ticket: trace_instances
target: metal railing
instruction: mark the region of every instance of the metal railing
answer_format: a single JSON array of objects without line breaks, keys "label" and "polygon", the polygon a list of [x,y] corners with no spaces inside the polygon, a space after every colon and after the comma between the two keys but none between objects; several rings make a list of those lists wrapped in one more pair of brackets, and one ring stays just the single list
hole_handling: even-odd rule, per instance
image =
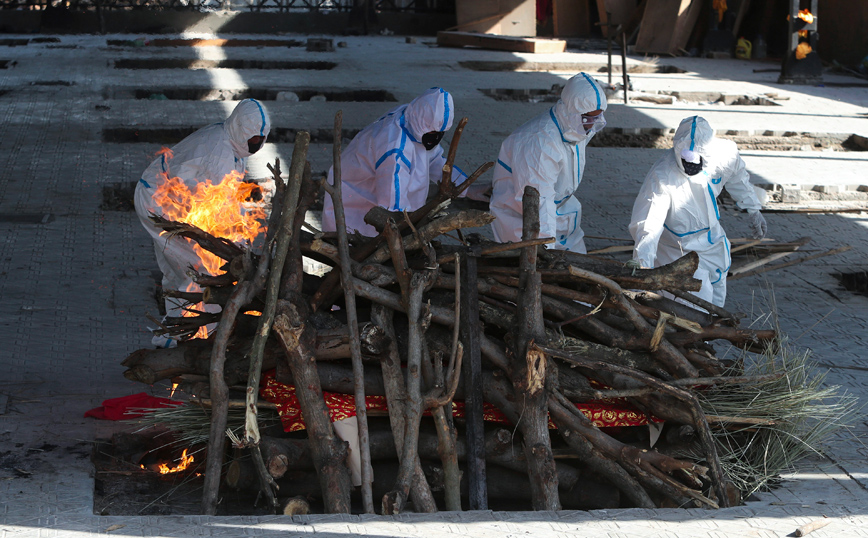
[{"label": "metal railing", "polygon": [[[364,0],[0,0],[0,10],[44,10],[52,8],[80,11],[91,11],[99,8],[109,10],[179,10],[208,12],[213,11],[248,12],[315,12],[348,11],[355,7],[362,8],[365,4]],[[454,13],[455,5],[454,0],[368,0],[375,11],[409,12],[416,13]]]}]

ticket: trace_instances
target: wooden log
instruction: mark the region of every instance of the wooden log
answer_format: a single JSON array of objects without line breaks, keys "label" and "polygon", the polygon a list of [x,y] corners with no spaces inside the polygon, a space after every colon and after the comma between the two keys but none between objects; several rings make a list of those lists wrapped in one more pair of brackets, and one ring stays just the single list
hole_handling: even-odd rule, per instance
[{"label": "wooden log", "polygon": [[797,264],[827,256],[839,254],[851,250],[852,246],[849,245],[833,249],[820,253],[802,257],[798,259],[775,265],[749,271],[745,271],[729,277],[729,280],[734,280],[763,273],[769,271],[781,269],[792,266]]},{"label": "wooden log", "polygon": [[[481,227],[490,224],[495,218],[487,212],[476,210],[461,210],[436,219],[418,229],[418,233],[404,238],[403,250],[407,251],[420,250],[423,246],[442,234],[465,228]],[[366,259],[366,263],[381,263],[391,258],[388,246],[383,245]]]},{"label": "wooden log", "polygon": [[233,242],[227,239],[217,237],[193,225],[181,222],[171,221],[155,214],[151,214],[149,218],[156,227],[165,231],[169,234],[184,237],[193,240],[202,248],[227,261],[231,261],[239,256],[244,255],[244,250]]},{"label": "wooden log", "polygon": [[[609,479],[615,487],[619,488],[623,496],[630,499],[639,507],[654,507],[655,505],[643,488],[617,463],[616,459],[605,454],[579,433],[571,424],[559,419],[565,416],[567,421],[575,421],[566,409],[550,397],[549,409],[561,435],[576,452],[580,459],[591,466],[602,476]],[[521,414],[511,396],[512,389],[508,381],[502,375],[498,376],[488,373],[485,377],[484,387],[486,400],[494,405],[504,413],[511,422],[519,423],[521,419]]]},{"label": "wooden log", "polygon": [[[614,373],[628,377],[654,388],[660,393],[681,401],[684,407],[683,412],[691,417],[690,423],[695,427],[699,434],[711,474],[712,484],[718,497],[718,502],[724,507],[728,506],[729,500],[727,493],[727,482],[717,454],[717,446],[712,436],[707,422],[696,395],[641,372],[624,367],[609,365],[596,361],[588,361],[576,356],[571,356],[571,360],[580,362],[584,361],[586,367],[598,371],[609,369]],[[671,413],[675,408],[671,407],[657,406],[657,413]],[[559,353],[548,348],[546,352]]]},{"label": "wooden log", "polygon": [[292,497],[283,502],[281,513],[286,516],[302,515],[306,515],[310,513],[311,509],[309,502],[304,498],[300,496]]},{"label": "wooden log", "polygon": [[740,266],[731,268],[729,272],[732,277],[741,273],[746,273],[752,270],[782,258],[797,251],[797,250],[811,241],[811,237],[803,237],[796,241],[790,250],[769,255],[754,261],[746,263]]},{"label": "wooden log", "polygon": [[[494,162],[487,162],[480,166],[461,185],[453,185],[450,181],[442,180],[437,193],[425,205],[409,214],[409,223],[416,225],[433,210],[445,202],[459,196],[468,188],[484,173],[493,166]],[[330,305],[338,295],[335,295],[338,273],[334,271],[325,277],[320,287],[311,299],[311,305],[315,312],[325,305]],[[359,261],[367,259],[385,241],[385,237],[381,234],[357,248],[353,249],[352,256],[354,260]],[[454,154],[453,147],[457,147],[466,118],[463,118],[458,127],[450,145],[450,154]],[[406,225],[401,221],[395,221],[400,223],[399,230],[405,229]],[[371,211],[377,213],[382,208],[375,207]],[[383,218],[382,223],[387,219]]]},{"label": "wooden log", "polygon": [[[424,406],[430,409],[434,421],[438,439],[438,452],[444,473],[444,494],[447,511],[462,511],[460,482],[461,476],[456,449],[457,435],[453,420],[453,399],[457,390],[462,371],[464,356],[463,347],[460,341],[460,326],[455,325],[451,337],[451,345],[448,351],[431,351],[431,346],[426,345],[424,350],[423,375],[427,388],[424,398]],[[461,290],[457,284],[454,293],[453,311],[455,319],[461,319]],[[428,258],[433,267],[437,265],[433,249],[428,249]],[[444,168],[444,176],[451,175],[451,164],[448,159]],[[450,356],[445,371],[443,366],[446,353]],[[426,333],[426,344],[429,339],[430,324]]]},{"label": "wooden log", "polygon": [[[260,316],[259,323],[251,348],[246,393],[246,407],[243,441],[251,450],[251,454],[260,476],[262,489],[273,508],[277,508],[273,481],[267,472],[258,446],[260,437],[257,416],[257,404],[265,348],[274,322],[282,277],[286,269],[288,254],[297,232],[293,227],[297,211],[301,188],[306,170],[310,171],[306,159],[310,138],[309,132],[300,131],[296,136],[287,186],[284,190],[280,216],[273,215],[268,221],[277,229],[270,238],[273,242],[273,263],[266,282],[262,283],[265,293],[265,304]],[[265,251],[268,255],[271,251],[272,244],[267,244]]]},{"label": "wooden log", "polygon": [[486,510],[488,506],[486,480],[484,429],[483,413],[481,352],[479,336],[482,332],[478,297],[476,256],[470,251],[466,251],[460,255],[458,270],[460,275],[461,331],[460,337],[465,353],[462,376],[466,387],[465,400],[466,425],[465,436],[468,452],[467,467],[468,506],[470,510]]},{"label": "wooden log", "polygon": [[[639,498],[650,499],[647,494],[648,489],[664,495],[680,506],[692,505],[694,500],[703,500],[705,504],[716,508],[717,504],[673,479],[667,473],[679,468],[685,471],[703,473],[703,467],[673,459],[653,451],[643,451],[623,444],[601,432],[568,401],[558,400],[557,395],[553,394],[550,399],[549,407],[558,427],[575,431],[577,435],[582,435],[607,458],[615,462],[632,476],[647,493]],[[628,481],[622,487],[621,492],[626,495],[630,495],[631,491],[637,492],[642,490],[633,490]]]},{"label": "wooden log", "polygon": [[209,379],[211,397],[213,402],[202,501],[202,511],[207,515],[215,515],[219,494],[220,479],[223,460],[223,451],[226,437],[225,433],[228,413],[228,387],[225,381],[224,367],[226,360],[226,351],[236,318],[244,304],[248,304],[252,298],[262,290],[268,274],[270,257],[266,254],[261,259],[255,274],[238,282],[229,301],[223,311],[220,322],[213,337],[213,345],[211,353]]},{"label": "wooden log", "polygon": [[324,181],[323,186],[332,199],[335,215],[339,250],[341,262],[341,287],[343,291],[348,325],[350,333],[350,344],[354,378],[354,392],[358,425],[359,448],[361,465],[361,488],[363,506],[366,513],[374,513],[373,499],[371,489],[372,480],[370,464],[370,457],[364,386],[364,370],[359,342],[359,327],[356,306],[356,297],[350,281],[352,277],[350,264],[352,260],[350,256],[342,197],[341,156],[342,110],[335,114],[333,145],[333,186]]},{"label": "wooden log", "polygon": [[307,307],[300,302],[294,303],[279,300],[273,328],[286,352],[289,365],[298,386],[303,389],[296,391],[311,441],[311,451],[326,503],[326,510],[331,513],[349,513],[351,484],[349,469],[346,463],[348,452],[346,443],[339,440],[333,430],[326,405],[323,398],[313,354],[315,339],[313,332],[307,328],[305,321],[308,314]]},{"label": "wooden log", "polygon": [[[382,355],[381,360],[385,393],[387,397],[391,431],[400,433],[394,436],[393,442],[397,454],[403,455],[407,395],[405,385],[393,322],[393,311],[380,305],[374,305],[372,312],[372,321],[381,327],[390,341],[387,352]],[[413,475],[410,491],[410,497],[417,509],[424,512],[434,512],[437,508],[429,485],[425,476],[417,453],[416,457],[413,463]],[[366,391],[370,393],[367,386]]]},{"label": "wooden log", "polygon": [[[313,465],[309,450],[309,441],[305,439],[294,439],[276,438],[262,435],[261,448],[267,467],[277,482],[281,484],[284,477],[292,477],[294,473],[313,471]],[[491,463],[497,474],[499,467],[526,474],[527,467],[523,452],[510,431],[503,428],[497,428],[486,435],[484,446],[484,456],[487,462]],[[581,494],[586,500],[600,490],[595,487],[587,489],[589,483],[574,466],[559,461],[556,462],[560,490],[574,496]],[[258,485],[255,467],[249,459],[236,459],[229,464],[225,479],[227,486],[236,489],[255,491]],[[383,461],[394,460],[398,455],[392,429],[371,428],[371,457],[373,461]],[[437,434],[427,430],[420,433],[418,450],[421,457],[427,461],[438,460],[439,442]],[[459,440],[455,450],[459,461],[466,461],[467,452],[465,441]],[[587,506],[594,505],[587,500],[580,504]],[[528,492],[525,497],[530,501],[529,488],[525,488]],[[570,507],[576,507],[579,503],[571,502]],[[383,481],[384,477],[376,476],[376,480]],[[423,473],[424,484],[428,483]],[[414,505],[415,510],[420,510],[419,506]],[[462,488],[466,491],[466,481]],[[501,493],[497,498],[505,498]],[[608,500],[603,505],[611,505]],[[606,495],[611,498],[611,493]]]},{"label": "wooden log", "polygon": [[[640,269],[634,270],[626,267],[623,263],[612,260],[585,255],[573,252],[548,249],[541,249],[540,254],[541,259],[550,267],[556,267],[566,270],[572,265],[608,278],[625,288],[646,290],[677,289],[688,291],[698,291],[701,287],[701,281],[694,279],[693,275],[698,267],[699,259],[698,254],[691,252],[669,264],[653,269]],[[558,271],[550,273],[541,268],[544,280],[548,274],[564,274]]]},{"label": "wooden log", "polygon": [[572,266],[569,271],[578,278],[592,282],[601,286],[608,290],[611,298],[619,307],[638,333],[651,338],[649,349],[670,373],[679,377],[688,377],[695,376],[699,373],[689,362],[678,349],[669,342],[661,339],[656,342],[651,336],[651,326],[637,311],[633,302],[623,294],[621,287],[614,281],[591,272]]},{"label": "wooden log", "polygon": [[[410,326],[407,355],[407,394],[405,426],[405,437],[398,475],[393,489],[383,496],[382,507],[384,514],[396,514],[402,512],[408,496],[413,477],[415,460],[417,456],[419,427],[423,404],[421,390],[421,365],[423,349],[423,334],[426,321],[422,319],[423,314],[422,301],[423,295],[433,282],[435,273],[431,271],[413,273],[408,289],[402,289],[402,295],[407,306],[407,315]],[[403,251],[393,251],[393,257],[403,257]]]},{"label": "wooden log", "polygon": [[[536,270],[537,256],[537,246],[529,246],[522,250],[520,265],[521,291],[518,302],[516,334],[510,347],[513,355],[511,377],[515,398],[521,407],[522,420],[517,424],[524,441],[524,451],[528,466],[528,474],[533,510],[559,510],[558,481],[548,428],[547,390],[553,387],[553,369],[547,357],[537,351],[536,343],[543,343],[546,339],[541,296],[541,277]],[[524,188],[523,203],[523,225],[522,240],[526,241],[538,238],[540,228],[539,213],[539,192],[530,185]]]},{"label": "wooden log", "polygon": [[[397,294],[382,289],[356,278],[354,282],[355,292],[367,299],[397,311],[403,311],[401,300]],[[480,348],[483,355],[493,364],[505,371],[509,371],[509,362],[501,346],[485,335],[480,334]],[[429,309],[432,321],[450,327],[454,326],[455,321],[453,313],[449,309],[431,305]]]},{"label": "wooden log", "polygon": [[567,44],[565,40],[545,38],[530,37],[508,36],[455,31],[438,31],[437,36],[437,46],[456,47],[472,46],[478,48],[529,53],[560,53],[565,51]]},{"label": "wooden log", "polygon": [[[195,339],[184,342],[176,348],[162,349],[140,349],[129,355],[121,364],[129,369],[124,372],[124,377],[130,380],[152,385],[161,380],[187,374],[207,375],[210,363],[211,341]],[[231,338],[227,347],[227,357],[223,372],[228,386],[234,385],[247,379],[249,372],[249,354],[252,341],[245,338]],[[317,360],[329,360],[350,358],[349,337],[345,328],[340,329],[317,331],[314,353]],[[377,325],[369,324],[361,330],[362,348],[367,355],[380,356],[387,348],[389,342]],[[262,369],[279,367],[283,352],[278,341],[270,338],[264,352]],[[333,387],[326,390],[337,391]]]}]

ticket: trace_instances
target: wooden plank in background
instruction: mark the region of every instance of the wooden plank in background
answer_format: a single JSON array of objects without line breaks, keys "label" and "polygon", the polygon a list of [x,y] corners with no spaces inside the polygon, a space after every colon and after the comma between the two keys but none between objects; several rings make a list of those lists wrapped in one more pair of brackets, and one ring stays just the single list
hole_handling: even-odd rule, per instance
[{"label": "wooden plank in background", "polygon": [[456,27],[450,29],[488,34],[519,36],[536,36],[536,0],[456,0]]},{"label": "wooden plank in background", "polygon": [[648,0],[634,50],[638,53],[644,53],[678,55],[680,50],[686,45],[701,10],[701,0]]},{"label": "wooden plank in background", "polygon": [[480,34],[465,32],[454,32],[440,31],[437,35],[437,42],[439,46],[461,47],[468,46],[489,49],[516,52],[539,53],[559,53],[566,51],[566,41],[562,40],[530,37],[503,36],[487,34]]}]

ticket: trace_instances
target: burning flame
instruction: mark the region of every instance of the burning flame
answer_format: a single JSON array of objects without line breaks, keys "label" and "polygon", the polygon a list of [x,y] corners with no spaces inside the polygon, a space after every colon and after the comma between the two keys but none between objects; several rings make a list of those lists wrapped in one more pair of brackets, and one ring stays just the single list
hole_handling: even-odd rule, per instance
[{"label": "burning flame", "polygon": [[[796,16],[807,24],[813,23],[816,17],[811,13],[809,9],[801,9]],[[802,30],[798,30],[798,35],[803,38],[808,38],[808,30]],[[787,20],[790,21],[790,15],[787,15]]]},{"label": "burning flame", "polygon": [[811,47],[807,42],[801,42],[797,47],[795,52],[795,56],[797,60],[801,60],[805,58],[809,54],[813,51]]},{"label": "burning flame", "polygon": [[256,316],[260,316],[263,314],[259,311],[254,310],[250,310],[243,313],[246,315]]},{"label": "burning flame", "polygon": [[[266,230],[263,222],[266,217],[264,210],[257,207],[247,207],[243,205],[259,187],[255,184],[242,181],[243,173],[233,170],[215,185],[210,179],[198,182],[192,192],[182,179],[165,174],[162,183],[156,190],[152,200],[161,208],[163,218],[193,225],[217,237],[227,239],[236,243],[251,243]],[[205,250],[191,241],[192,248],[201,261],[201,266],[197,266],[195,270],[213,275],[220,274],[225,261]],[[157,153],[169,160],[173,157],[172,149],[163,148]],[[193,338],[207,338],[207,330],[203,325]],[[201,291],[198,285],[192,284],[186,291],[196,292]],[[205,310],[200,302],[191,308],[195,310]],[[184,316],[193,316],[197,314],[185,311]]]},{"label": "burning flame", "polygon": [[[262,222],[266,216],[264,211],[259,208],[243,209],[242,204],[249,199],[258,186],[252,183],[243,182],[243,173],[233,170],[222,179],[221,183],[214,184],[209,180],[198,183],[192,193],[184,181],[177,177],[167,178],[156,190],[153,199],[162,209],[164,218],[197,226],[212,235],[230,240],[237,243],[248,242],[252,243],[265,228]],[[194,245],[194,249],[202,260],[204,268],[212,275],[219,273],[224,260]]]},{"label": "burning flame", "polygon": [[173,468],[171,468],[163,462],[159,466],[159,470],[160,474],[165,474],[176,473],[187,469],[189,465],[193,463],[194,459],[193,455],[187,456],[187,449],[184,449],[179,462],[178,465]]},{"label": "burning flame", "polygon": [[179,385],[178,383],[173,383],[171,389],[169,397],[172,398],[176,390]]},{"label": "burning flame", "polygon": [[815,17],[810,11],[809,9],[803,9],[799,11],[797,16],[808,24],[813,23]]}]

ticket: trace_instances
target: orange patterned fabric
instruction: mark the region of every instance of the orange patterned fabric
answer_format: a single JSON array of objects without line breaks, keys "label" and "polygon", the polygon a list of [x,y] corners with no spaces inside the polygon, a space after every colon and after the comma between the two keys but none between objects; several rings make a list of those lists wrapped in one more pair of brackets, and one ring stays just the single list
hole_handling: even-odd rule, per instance
[{"label": "orange patterned fabric", "polygon": [[[622,399],[613,399],[579,403],[575,406],[598,427],[638,426],[648,424],[650,418]],[[304,430],[305,426],[298,400],[295,394],[295,387],[277,382],[272,371],[263,374],[260,394],[262,398],[276,405],[285,432]],[[336,422],[356,415],[354,395],[335,393],[323,391],[323,395],[328,407],[331,420]],[[493,405],[484,402],[483,407],[484,420],[497,423],[510,424],[505,415]],[[387,412],[387,402],[385,396],[366,396],[366,408],[368,412],[376,411]],[[453,404],[453,417],[460,418],[464,417],[464,402],[456,401]],[[651,416],[653,422],[663,422],[658,418]],[[549,428],[555,429],[555,425],[549,420]]]}]

